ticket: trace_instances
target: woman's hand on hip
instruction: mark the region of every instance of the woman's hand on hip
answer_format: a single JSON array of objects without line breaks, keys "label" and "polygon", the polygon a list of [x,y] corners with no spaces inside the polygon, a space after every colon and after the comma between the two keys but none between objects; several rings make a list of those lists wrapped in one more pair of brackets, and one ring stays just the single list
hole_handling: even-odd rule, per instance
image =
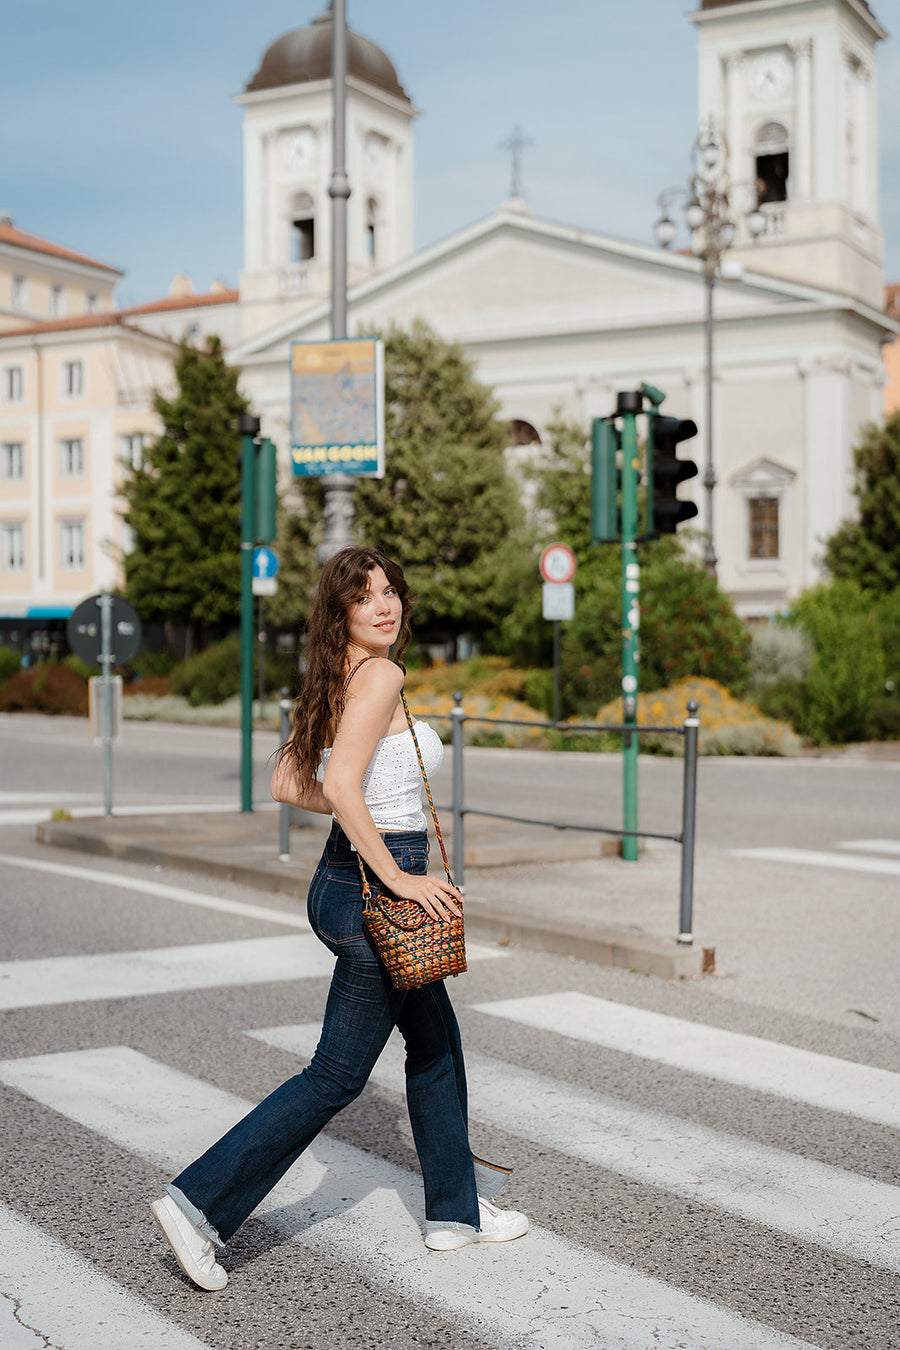
[{"label": "woman's hand on hip", "polygon": [[428,875],[401,873],[400,877],[392,886],[392,892],[400,898],[410,900],[418,904],[430,915],[446,922],[462,913],[463,898],[461,892],[444,878]]}]

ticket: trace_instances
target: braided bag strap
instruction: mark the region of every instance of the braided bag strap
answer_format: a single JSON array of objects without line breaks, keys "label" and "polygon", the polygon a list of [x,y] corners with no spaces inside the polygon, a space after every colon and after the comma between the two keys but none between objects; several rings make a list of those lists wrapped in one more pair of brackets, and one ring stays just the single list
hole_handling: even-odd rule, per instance
[{"label": "braided bag strap", "polygon": [[[436,833],[441,851],[448,882],[453,885],[449,863],[420,748],[415,731],[412,717],[404,695],[401,691],[401,700],[415,748]],[[347,676],[342,689],[340,701],[340,712],[344,711],[348,686],[354,675],[365,662],[374,658],[365,656],[353,666]],[[361,858],[357,852],[357,859],[362,880],[362,888],[364,899],[368,902],[372,894]]]},{"label": "braided bag strap", "polygon": [[454,884],[435,806],[433,800],[428,779],[411,715],[404,695],[401,691],[401,699],[402,703],[414,744],[437,837],[440,847],[446,874],[450,885]]}]

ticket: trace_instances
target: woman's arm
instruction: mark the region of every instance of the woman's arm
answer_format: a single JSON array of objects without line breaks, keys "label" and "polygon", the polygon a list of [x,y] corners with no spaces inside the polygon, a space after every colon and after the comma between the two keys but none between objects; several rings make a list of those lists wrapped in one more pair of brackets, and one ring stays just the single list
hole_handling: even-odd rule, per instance
[{"label": "woman's arm", "polygon": [[385,845],[366,806],[361,787],[363,777],[380,739],[387,734],[402,689],[403,671],[389,660],[375,658],[362,666],[352,683],[324,775],[324,796],[340,825],[361,856],[395,895],[415,901],[435,917],[446,918],[459,912],[460,892],[443,878],[404,873]]},{"label": "woman's arm", "polygon": [[331,814],[331,808],[324,795],[322,784],[316,781],[305,793],[301,788],[293,756],[282,754],[274,770],[270,785],[270,793],[274,800],[314,812],[327,815]]}]

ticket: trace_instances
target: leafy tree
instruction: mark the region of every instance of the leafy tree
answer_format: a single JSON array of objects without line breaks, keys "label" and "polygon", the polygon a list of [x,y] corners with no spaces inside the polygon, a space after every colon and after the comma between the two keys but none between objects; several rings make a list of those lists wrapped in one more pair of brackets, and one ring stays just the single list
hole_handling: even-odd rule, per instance
[{"label": "leafy tree", "polygon": [[854,451],[855,483],[853,491],[858,503],[858,518],[844,522],[826,542],[824,564],[833,577],[856,581],[864,590],[883,595],[896,590],[900,584],[900,412],[895,412],[882,427],[870,423]]},{"label": "leafy tree", "polygon": [[[360,479],[355,491],[355,537],[401,561],[419,603],[416,614],[417,636],[441,641],[472,633],[488,644],[504,613],[513,605],[523,574],[533,568],[519,494],[506,473],[502,455],[506,434],[490,391],[478,381],[461,346],[445,343],[425,324],[417,321],[409,332],[393,327],[385,336],[385,403],[386,471],[383,479]],[[288,572],[298,590],[294,596],[295,613],[305,612],[315,575],[310,562],[315,544],[321,537],[322,484],[314,481],[303,487],[298,507],[283,522],[281,543]],[[286,607],[270,612],[284,615]]]},{"label": "leafy tree", "polygon": [[785,677],[759,689],[756,701],[767,714],[789,719],[797,731],[818,743],[860,740],[867,738],[873,705],[885,697],[886,643],[891,641],[890,622],[893,618],[893,639],[896,643],[897,603],[875,605],[871,596],[854,581],[842,579],[806,590],[793,608],[787,623],[805,635],[810,654],[807,673],[800,678]]},{"label": "leafy tree", "polygon": [[[621,550],[609,545],[597,547],[590,544],[590,461],[585,435],[579,427],[561,423],[549,428],[550,442],[544,463],[538,470],[537,509],[551,518],[556,538],[571,545],[577,558],[575,618],[563,625],[562,657],[564,686],[569,703],[588,716],[619,691],[621,678]],[[639,545],[641,572],[640,688],[649,691],[689,675],[708,676],[733,689],[741,689],[748,679],[750,639],[727,597],[699,564],[682,553],[680,540],[672,536]],[[539,587],[530,587],[502,625],[505,650],[529,664],[550,663],[550,625],[542,621]]]},{"label": "leafy tree", "polygon": [[124,518],[133,533],[134,549],[124,557],[125,593],[145,622],[182,625],[188,629],[188,649],[198,627],[220,632],[236,621],[240,606],[240,443],[235,420],[248,406],[238,391],[238,372],[226,365],[220,339],[210,336],[203,349],[181,344],[174,362],[178,391],[171,400],[158,393],[153,402],[165,430],[144,452],[143,465],[131,471],[121,490],[127,504]]}]

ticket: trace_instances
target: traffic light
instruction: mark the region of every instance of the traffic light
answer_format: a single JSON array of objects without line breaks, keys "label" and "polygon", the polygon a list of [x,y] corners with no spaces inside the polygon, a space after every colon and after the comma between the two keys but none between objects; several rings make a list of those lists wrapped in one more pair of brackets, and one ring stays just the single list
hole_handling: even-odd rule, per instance
[{"label": "traffic light", "polygon": [[595,417],[592,426],[591,533],[591,542],[595,544],[619,540],[620,536],[617,501],[617,493],[620,474],[617,468],[617,454],[621,444],[621,436],[612,421]]},{"label": "traffic light", "polygon": [[277,460],[276,447],[270,439],[265,438],[255,448],[254,477],[254,540],[267,544],[275,541],[277,529]]},{"label": "traffic light", "polygon": [[699,515],[696,503],[680,500],[677,495],[678,484],[696,476],[699,469],[693,460],[677,458],[677,448],[680,443],[697,435],[698,429],[694,420],[657,415],[650,418],[650,443],[652,498],[650,509],[653,530],[660,534],[673,534],[680,523]]}]

